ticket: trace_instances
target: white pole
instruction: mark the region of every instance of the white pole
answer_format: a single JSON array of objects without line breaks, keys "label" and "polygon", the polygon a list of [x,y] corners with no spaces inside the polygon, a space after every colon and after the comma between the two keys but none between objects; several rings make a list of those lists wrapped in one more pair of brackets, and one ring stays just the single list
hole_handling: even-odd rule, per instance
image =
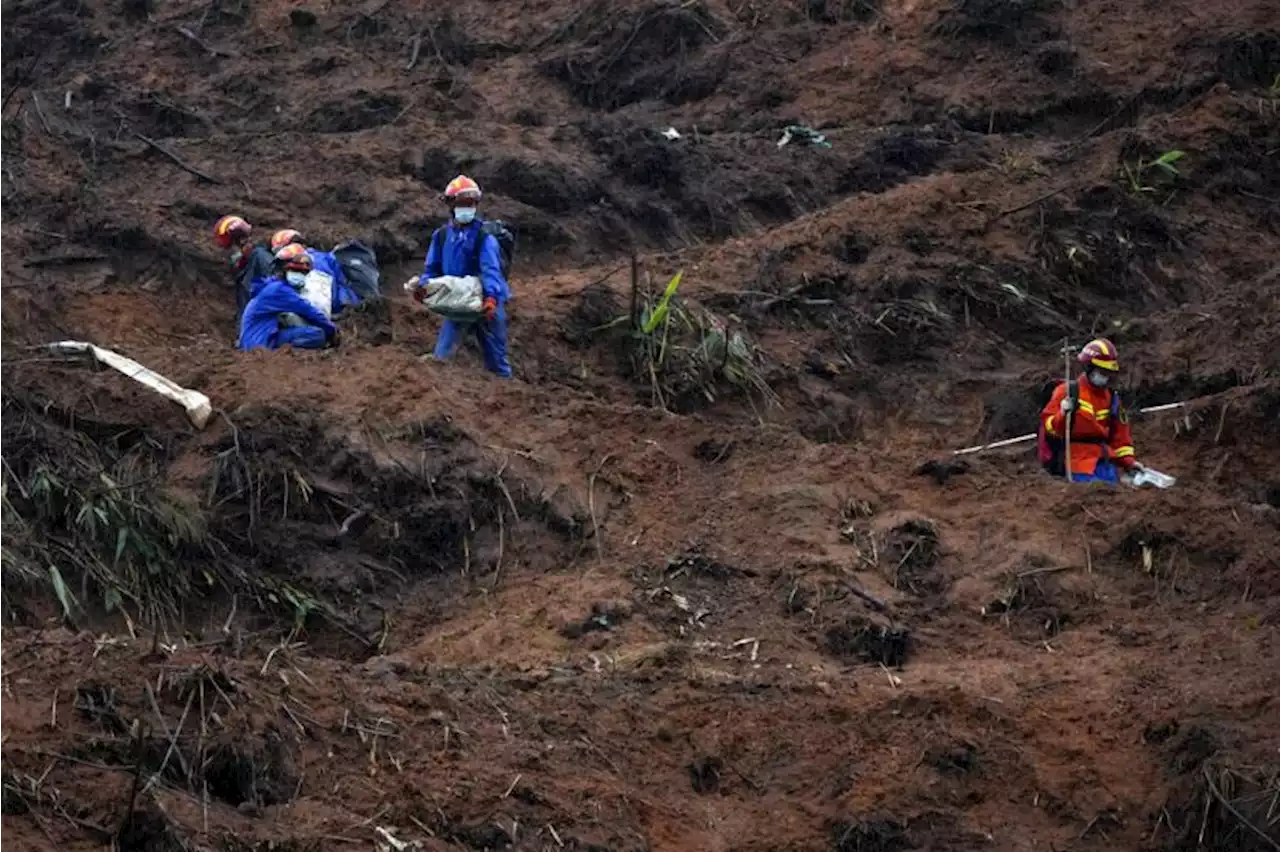
[{"label": "white pole", "polygon": [[[965,455],[1027,442],[1036,439],[1037,433],[1032,433],[1012,438],[1006,439],[982,445],[973,446],[959,450],[953,451],[953,455]],[[1187,406],[1189,402],[1178,402],[1143,408],[1138,410],[1140,414],[1150,414],[1180,408]]]}]

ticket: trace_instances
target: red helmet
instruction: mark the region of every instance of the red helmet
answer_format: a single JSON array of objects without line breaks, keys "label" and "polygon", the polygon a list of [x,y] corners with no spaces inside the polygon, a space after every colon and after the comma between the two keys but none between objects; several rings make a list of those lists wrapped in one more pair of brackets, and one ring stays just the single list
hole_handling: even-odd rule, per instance
[{"label": "red helmet", "polygon": [[1078,356],[1078,361],[1087,368],[1093,367],[1112,373],[1118,372],[1120,368],[1118,356],[1118,351],[1112,342],[1104,338],[1100,338],[1091,341],[1082,349]]},{"label": "red helmet", "polygon": [[454,200],[471,199],[478,200],[483,196],[478,184],[466,175],[459,175],[449,182],[444,192],[445,200]]},{"label": "red helmet", "polygon": [[236,237],[247,237],[252,230],[252,226],[245,220],[239,216],[233,215],[228,215],[219,219],[214,228],[214,238],[217,245],[224,249],[232,247]]},{"label": "red helmet", "polygon": [[285,271],[293,271],[310,272],[314,266],[312,258],[303,245],[292,243],[284,246],[275,253],[275,258],[277,262],[282,264]]},{"label": "red helmet", "polygon": [[303,237],[299,231],[291,229],[283,229],[274,233],[271,238],[270,245],[272,251],[277,252],[282,248],[290,244],[303,242]]}]

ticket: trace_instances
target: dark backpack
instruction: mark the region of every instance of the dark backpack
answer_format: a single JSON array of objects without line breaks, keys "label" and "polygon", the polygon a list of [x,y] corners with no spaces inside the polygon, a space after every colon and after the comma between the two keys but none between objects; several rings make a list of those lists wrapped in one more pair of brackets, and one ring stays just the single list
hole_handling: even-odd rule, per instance
[{"label": "dark backpack", "polygon": [[[1042,467],[1049,473],[1057,477],[1065,477],[1065,439],[1047,435],[1042,418],[1038,427],[1037,440],[1038,454]],[[1089,444],[1105,443],[1109,444],[1114,436],[1115,425],[1120,415],[1120,400],[1119,393],[1113,390],[1111,394],[1110,413],[1108,420],[1108,436],[1104,439],[1091,437],[1079,438],[1072,436],[1072,443]],[[1075,380],[1068,382],[1068,395],[1072,402],[1072,423],[1079,404],[1079,386]]]},{"label": "dark backpack", "polygon": [[[481,224],[481,236],[474,241],[474,252],[467,274],[479,277],[481,273],[480,266],[480,256],[483,245],[483,235],[494,236],[498,243],[500,252],[500,266],[503,279],[509,281],[509,273],[515,251],[516,241],[514,235],[501,220],[484,220]],[[432,244],[436,258],[442,263],[442,243],[447,226],[441,226],[432,234]]]},{"label": "dark backpack", "polygon": [[378,300],[382,297],[380,289],[380,273],[376,254],[372,249],[356,239],[352,239],[335,246],[333,253],[343,272],[348,287],[358,295],[362,301]]}]

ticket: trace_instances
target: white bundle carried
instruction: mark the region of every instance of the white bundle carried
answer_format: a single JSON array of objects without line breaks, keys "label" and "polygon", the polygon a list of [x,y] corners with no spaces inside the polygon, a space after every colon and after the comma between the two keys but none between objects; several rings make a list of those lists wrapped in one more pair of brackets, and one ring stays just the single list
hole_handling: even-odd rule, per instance
[{"label": "white bundle carried", "polygon": [[483,292],[480,280],[477,276],[442,276],[422,281],[416,277],[405,284],[407,290],[421,289],[422,295],[421,302],[427,309],[444,317],[459,322],[476,322],[483,316]]},{"label": "white bundle carried", "polygon": [[[332,320],[333,277],[328,273],[317,270],[312,270],[307,275],[302,287],[297,293],[310,303],[328,319]],[[279,315],[283,325],[290,326],[311,325],[298,315],[290,312]]]}]

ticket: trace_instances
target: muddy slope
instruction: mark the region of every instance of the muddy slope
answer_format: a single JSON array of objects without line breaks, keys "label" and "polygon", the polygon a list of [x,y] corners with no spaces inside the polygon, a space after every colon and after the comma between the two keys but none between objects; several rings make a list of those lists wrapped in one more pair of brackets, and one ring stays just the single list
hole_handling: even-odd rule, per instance
[{"label": "muddy slope", "polygon": [[[371,849],[413,842],[421,850],[1275,849],[1278,725],[1273,710],[1280,610],[1279,413],[1280,37],[1273,4],[972,1],[752,3],[748,2],[174,3],[18,0],[3,17],[4,828],[9,841],[31,849]],[[425,360],[437,323],[403,303],[352,319],[342,349],[323,353],[234,353],[233,300],[207,231],[230,210],[268,230],[293,224],[323,243],[356,235],[376,247],[391,288],[415,269],[440,215],[432,196],[460,169],[483,182],[487,207],[519,234],[512,327],[515,382],[492,382],[471,351],[447,367]],[[1100,333],[1120,344],[1133,406],[1195,399],[1189,409],[1136,421],[1140,456],[1181,481],[1163,494],[1073,490],[1042,477],[1026,449],[953,460],[949,449],[1029,432],[1066,340]],[[752,382],[736,381],[677,336],[658,372],[626,326],[632,251],[642,296],[684,268],[679,316],[748,341]],[[204,432],[115,374],[51,362],[31,345],[66,337],[110,345],[211,398],[220,411]],[[777,143],[791,124],[816,126],[831,147]]]}]

